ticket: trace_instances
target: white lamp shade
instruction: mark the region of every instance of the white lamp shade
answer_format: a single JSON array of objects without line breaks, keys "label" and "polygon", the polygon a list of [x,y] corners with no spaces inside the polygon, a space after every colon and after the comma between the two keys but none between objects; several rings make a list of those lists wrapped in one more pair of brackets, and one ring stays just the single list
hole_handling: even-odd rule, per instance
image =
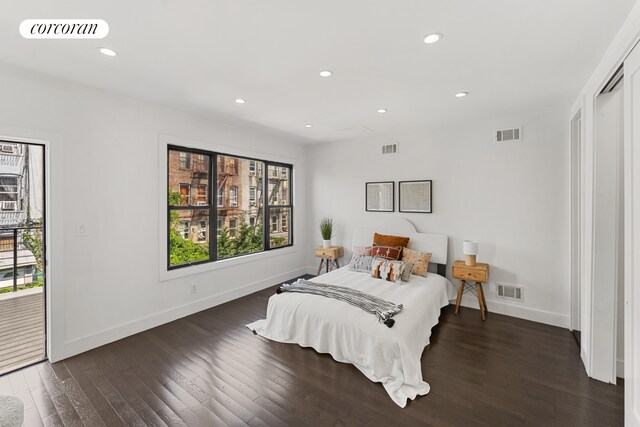
[{"label": "white lamp shade", "polygon": [[463,242],[463,254],[466,255],[477,255],[478,253],[478,242],[476,241],[472,241],[466,240],[464,241]]}]

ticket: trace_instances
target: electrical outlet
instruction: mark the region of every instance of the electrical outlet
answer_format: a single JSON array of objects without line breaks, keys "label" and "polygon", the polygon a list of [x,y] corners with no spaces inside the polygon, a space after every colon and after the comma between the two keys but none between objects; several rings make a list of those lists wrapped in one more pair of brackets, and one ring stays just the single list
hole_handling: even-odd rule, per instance
[{"label": "electrical outlet", "polygon": [[88,229],[86,224],[82,223],[81,223],[77,225],[76,230],[76,237],[87,237],[88,235]]},{"label": "electrical outlet", "polygon": [[198,290],[197,284],[196,281],[192,280],[189,284],[189,293],[190,295],[194,295],[197,294]]}]

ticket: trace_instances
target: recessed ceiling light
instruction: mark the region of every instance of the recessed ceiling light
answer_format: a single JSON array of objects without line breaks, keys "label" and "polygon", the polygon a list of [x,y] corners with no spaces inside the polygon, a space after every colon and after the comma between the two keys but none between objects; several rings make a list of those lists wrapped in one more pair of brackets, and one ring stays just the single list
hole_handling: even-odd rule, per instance
[{"label": "recessed ceiling light", "polygon": [[437,42],[441,40],[442,39],[442,35],[438,33],[433,33],[425,36],[424,41],[424,43],[428,44],[432,44]]},{"label": "recessed ceiling light", "polygon": [[466,92],[459,92],[455,94],[455,97],[461,98],[466,96],[470,93]]},{"label": "recessed ceiling light", "polygon": [[385,113],[389,110],[385,109],[378,109],[377,112],[380,113]]},{"label": "recessed ceiling light", "polygon": [[314,126],[311,124],[305,124],[304,127],[307,128],[311,128]]},{"label": "recessed ceiling light", "polygon": [[114,50],[107,48],[103,48],[105,47],[99,49],[99,51],[103,54],[109,56],[116,56],[117,54]]},{"label": "recessed ceiling light", "polygon": [[321,77],[328,77],[332,75],[333,74],[332,71],[328,70],[324,70],[319,73]]},{"label": "recessed ceiling light", "polygon": [[239,98],[234,101],[239,104],[243,104],[246,103],[246,100],[241,98]]}]

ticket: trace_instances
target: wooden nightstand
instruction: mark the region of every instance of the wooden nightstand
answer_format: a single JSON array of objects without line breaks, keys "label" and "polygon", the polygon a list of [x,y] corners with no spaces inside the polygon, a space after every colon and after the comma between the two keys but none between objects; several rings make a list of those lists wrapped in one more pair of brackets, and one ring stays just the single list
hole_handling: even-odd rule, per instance
[{"label": "wooden nightstand", "polygon": [[321,259],[317,275],[319,275],[324,265],[327,273],[335,268],[339,268],[338,258],[343,255],[343,247],[332,247],[328,248],[318,247],[315,250],[315,256],[321,258]]},{"label": "wooden nightstand", "polygon": [[[453,277],[461,280],[457,294],[455,314],[458,313],[461,300],[463,294],[469,291],[475,292],[479,303],[482,319],[485,320],[486,306],[486,302],[482,286],[482,284],[488,282],[489,265],[484,263],[478,263],[474,266],[467,266],[464,261],[459,260],[454,262],[452,271],[453,273]],[[475,282],[475,286],[472,284],[469,282]]]}]

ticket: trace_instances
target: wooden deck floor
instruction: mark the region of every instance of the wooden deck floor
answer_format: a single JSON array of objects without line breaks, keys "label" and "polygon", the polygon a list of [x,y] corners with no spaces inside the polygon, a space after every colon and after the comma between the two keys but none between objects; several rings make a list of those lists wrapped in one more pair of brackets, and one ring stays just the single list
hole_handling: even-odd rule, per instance
[{"label": "wooden deck floor", "polygon": [[0,294],[0,374],[7,372],[43,359],[45,354],[45,339],[44,296],[41,288],[25,291],[21,291],[17,294]]},{"label": "wooden deck floor", "polygon": [[114,426],[137,425],[217,426],[226,425],[281,426],[606,426],[623,425],[623,386],[615,386],[590,379],[585,374],[574,339],[568,330],[490,313],[484,323],[477,310],[463,308],[456,317],[451,306],[445,307],[433,332],[432,343],[422,355],[423,376],[431,385],[430,393],[411,402],[403,410],[393,403],[381,385],[368,380],[354,366],[336,362],[329,356],[296,345],[273,342],[252,334],[244,325],[265,316],[267,300],[275,291],[271,288],[155,328],[54,364],[46,362],[0,377],[0,394],[15,394],[25,401],[25,426]]}]

